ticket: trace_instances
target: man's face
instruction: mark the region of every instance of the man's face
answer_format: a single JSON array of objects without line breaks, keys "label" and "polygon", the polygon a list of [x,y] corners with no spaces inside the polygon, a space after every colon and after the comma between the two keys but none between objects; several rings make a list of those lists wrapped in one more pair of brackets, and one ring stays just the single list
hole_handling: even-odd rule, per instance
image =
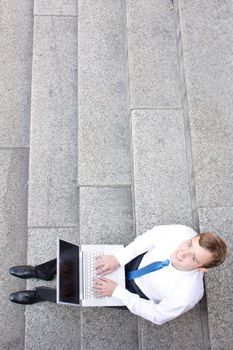
[{"label": "man's face", "polygon": [[180,246],[178,246],[176,250],[171,254],[170,258],[173,266],[178,269],[184,271],[190,271],[196,269],[197,269],[202,272],[206,272],[208,270],[204,268],[201,268],[202,265],[211,261],[212,259],[212,253],[207,250],[203,248],[199,245],[199,240],[200,238],[201,237],[197,236],[189,240],[184,241]]}]

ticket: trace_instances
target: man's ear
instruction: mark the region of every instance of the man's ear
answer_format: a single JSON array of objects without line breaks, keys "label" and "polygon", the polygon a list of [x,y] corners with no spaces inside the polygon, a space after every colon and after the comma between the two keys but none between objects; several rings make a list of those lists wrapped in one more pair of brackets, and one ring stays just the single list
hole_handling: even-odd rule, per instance
[{"label": "man's ear", "polygon": [[209,269],[200,267],[195,270],[198,270],[200,272],[208,272],[208,270]]}]

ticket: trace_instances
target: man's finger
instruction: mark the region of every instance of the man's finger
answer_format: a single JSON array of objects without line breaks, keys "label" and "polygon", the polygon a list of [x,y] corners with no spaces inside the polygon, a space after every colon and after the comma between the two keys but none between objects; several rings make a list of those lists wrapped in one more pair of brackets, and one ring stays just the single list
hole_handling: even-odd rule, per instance
[{"label": "man's finger", "polygon": [[93,289],[96,290],[101,291],[102,289],[102,287],[97,285],[98,286],[94,285]]},{"label": "man's finger", "polygon": [[93,284],[93,287],[96,289],[101,290],[103,286],[100,284],[98,284],[97,282]]},{"label": "man's finger", "polygon": [[101,261],[97,261],[95,264],[96,268],[98,268],[104,266],[102,262]]},{"label": "man's finger", "polygon": [[99,279],[106,282],[111,281],[110,279],[104,277],[100,277]]},{"label": "man's finger", "polygon": [[109,269],[102,270],[100,269],[101,270],[97,271],[99,275],[105,275],[111,272],[111,270]]}]

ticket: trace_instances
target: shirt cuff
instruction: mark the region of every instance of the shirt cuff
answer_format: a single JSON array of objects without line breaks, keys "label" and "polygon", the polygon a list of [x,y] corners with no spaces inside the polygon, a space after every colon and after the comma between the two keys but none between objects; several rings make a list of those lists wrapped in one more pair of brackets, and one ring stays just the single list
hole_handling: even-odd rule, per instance
[{"label": "shirt cuff", "polygon": [[118,285],[113,292],[112,297],[116,298],[121,301],[126,305],[128,304],[129,298],[132,298],[132,296],[136,296],[134,297],[138,298],[140,297],[136,294],[133,294],[126,289]]}]

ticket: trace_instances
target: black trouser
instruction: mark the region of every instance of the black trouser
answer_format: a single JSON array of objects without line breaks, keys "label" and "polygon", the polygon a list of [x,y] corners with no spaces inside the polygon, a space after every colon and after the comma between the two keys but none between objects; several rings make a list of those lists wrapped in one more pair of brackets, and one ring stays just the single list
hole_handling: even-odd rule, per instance
[{"label": "black trouser", "polygon": [[[57,259],[54,259],[40,265],[36,266],[36,270],[37,278],[42,279],[46,279],[50,278],[51,280],[56,274],[57,266]],[[50,301],[56,303],[56,289],[44,287],[36,287],[36,290],[40,297],[43,301]]]},{"label": "black trouser", "polygon": [[[56,272],[56,259],[54,259],[40,265],[36,266],[36,271],[38,278],[40,278],[44,279],[51,278],[51,279],[55,276]],[[42,300],[46,301],[50,301],[56,303],[56,289],[45,287],[36,287],[36,290]],[[127,264],[125,266],[125,276],[130,271],[136,270],[138,267],[145,253],[143,253],[132,260]],[[126,289],[135,294],[137,294],[142,298],[149,300],[148,299],[139,288],[134,281],[135,280],[128,281],[126,278]]]}]

